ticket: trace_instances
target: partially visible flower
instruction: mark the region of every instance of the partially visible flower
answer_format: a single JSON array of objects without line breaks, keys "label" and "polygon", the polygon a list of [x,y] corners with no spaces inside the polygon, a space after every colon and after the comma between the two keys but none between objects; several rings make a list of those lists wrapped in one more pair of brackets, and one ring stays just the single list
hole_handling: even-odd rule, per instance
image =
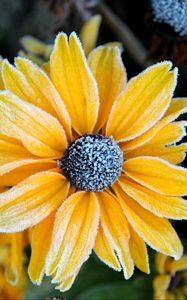
[{"label": "partially visible flower", "polygon": [[[19,56],[27,58],[38,64],[39,66],[46,62],[48,62],[54,45],[52,44],[47,44],[34,37],[30,36],[25,36],[20,39],[20,40],[23,50],[19,50]],[[97,41],[101,20],[101,16],[100,15],[96,15],[92,17],[87,21],[86,21],[80,32],[80,39],[84,49],[87,56],[95,46]]]},{"label": "partially visible flower", "polygon": [[150,0],[152,1],[152,5],[154,17],[155,22],[165,23],[171,26],[175,32],[179,34],[180,36],[184,36],[187,35],[187,1],[185,0]]},{"label": "partially visible flower", "polygon": [[16,67],[4,61],[2,70],[6,91],[0,93],[0,179],[2,184],[13,187],[0,195],[0,232],[9,232],[22,231],[33,226],[31,237],[32,254],[29,270],[30,277],[34,283],[40,284],[44,274],[51,275],[58,289],[65,290],[71,287],[82,265],[89,257],[93,249],[101,260],[114,269],[123,272],[126,279],[132,277],[135,265],[144,272],[149,273],[149,264],[146,243],[161,253],[180,259],[183,249],[180,241],[168,219],[187,219],[187,202],[181,197],[187,194],[187,170],[175,165],[182,162],[187,148],[186,144],[176,145],[176,141],[180,141],[185,134],[184,122],[173,122],[176,118],[187,110],[187,102],[186,98],[172,99],[177,77],[177,69],[172,70],[172,64],[167,61],[154,65],[126,83],[126,71],[123,65],[119,47],[101,46],[93,50],[87,59],[76,34],[72,33],[69,38],[62,32],[57,37],[50,61],[50,72],[49,76],[40,68],[29,60],[18,57],[15,61]]},{"label": "partially visible flower", "polygon": [[39,65],[42,65],[43,63],[48,61],[53,48],[53,45],[51,44],[46,44],[38,39],[32,36],[27,35],[27,36],[22,37],[20,40],[23,50],[20,50],[18,54],[22,57],[28,58]]},{"label": "partially visible flower", "polygon": [[154,299],[157,300],[185,300],[185,296],[187,296],[187,254],[182,256],[178,261],[175,260],[163,254],[159,253],[156,256],[156,269],[159,274],[155,277],[153,282],[154,294]]},{"label": "partially visible flower", "polygon": [[[24,261],[24,257],[23,250],[26,245],[28,241],[27,235],[24,231],[20,233],[0,234],[0,299],[7,300],[13,300],[20,299],[23,294],[26,287],[27,282],[26,275],[25,271],[23,267]],[[6,188],[0,186],[0,193],[5,192]]]},{"label": "partially visible flower", "polygon": [[101,17],[100,15],[96,15],[92,17],[86,22],[85,23],[80,32],[80,39],[81,41],[86,55],[88,55],[91,51],[96,45],[97,39],[98,39],[99,29],[101,22]]}]

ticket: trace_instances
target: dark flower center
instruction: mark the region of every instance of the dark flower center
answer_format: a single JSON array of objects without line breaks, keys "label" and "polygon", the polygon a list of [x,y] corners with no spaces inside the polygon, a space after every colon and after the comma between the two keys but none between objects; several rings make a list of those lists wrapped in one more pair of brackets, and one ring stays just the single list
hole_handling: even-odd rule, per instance
[{"label": "dark flower center", "polygon": [[59,162],[59,167],[63,169],[63,174],[65,175],[72,185],[76,186],[79,190],[92,191],[102,191],[106,188],[111,186],[118,178],[121,174],[123,162],[123,153],[112,137],[105,137],[102,135],[96,134],[91,135],[84,135],[80,137],[72,143],[66,151],[63,157]]}]

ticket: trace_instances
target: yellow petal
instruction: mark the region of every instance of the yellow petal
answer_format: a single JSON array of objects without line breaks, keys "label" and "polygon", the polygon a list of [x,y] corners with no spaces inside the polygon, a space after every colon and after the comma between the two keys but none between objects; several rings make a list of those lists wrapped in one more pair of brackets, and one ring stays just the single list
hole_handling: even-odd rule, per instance
[{"label": "yellow petal", "polygon": [[154,300],[164,300],[168,299],[166,295],[166,292],[169,287],[170,281],[171,280],[170,275],[160,275],[155,277],[153,282],[154,292]]},{"label": "yellow petal", "polygon": [[55,218],[55,212],[51,214],[37,225],[34,228],[32,232],[31,241],[31,256],[28,271],[30,278],[33,283],[38,285],[41,284],[45,271],[45,263],[46,257],[50,247],[52,235],[53,226]]},{"label": "yellow petal", "polygon": [[5,87],[14,94],[16,95],[23,100],[27,101],[37,106],[38,106],[47,112],[54,115],[54,111],[49,102],[45,98],[41,98],[41,94],[36,90],[35,86],[29,84],[29,83],[23,73],[10,64],[7,60],[5,60],[3,66],[2,70],[4,83],[5,83]]},{"label": "yellow petal", "polygon": [[129,244],[130,235],[127,221],[124,215],[122,210],[117,202],[115,198],[105,192],[96,194],[99,200],[101,211],[101,225],[109,244],[111,245],[110,247],[114,249],[123,268],[124,275],[126,279],[130,278],[132,276],[134,269],[133,261],[130,253]]},{"label": "yellow petal", "polygon": [[114,104],[106,127],[106,134],[110,136],[111,134],[117,141],[127,141],[136,138],[148,130],[159,121],[164,114],[170,103],[171,99],[176,84],[177,68],[170,72],[169,71],[171,67],[171,63],[167,62],[163,62],[155,65],[147,69],[136,77],[130,80],[125,91],[120,95]]},{"label": "yellow petal", "polygon": [[101,17],[100,15],[96,15],[92,17],[91,17],[83,26],[79,35],[86,55],[88,55],[90,52],[95,46],[97,41],[99,30],[99,29],[101,22]]},{"label": "yellow petal", "polygon": [[166,264],[168,260],[171,260],[171,257],[169,257],[161,253],[157,253],[155,259],[155,266],[158,273],[163,274],[167,272],[166,268]]},{"label": "yellow petal", "polygon": [[10,284],[15,285],[17,284],[21,277],[22,270],[24,261],[23,260],[23,234],[22,232],[20,233],[13,233],[11,234],[10,255],[10,263],[7,267],[5,271],[6,271],[5,275],[7,280]]},{"label": "yellow petal", "polygon": [[112,106],[117,97],[122,91],[125,87],[126,83],[126,73],[121,57],[120,51],[118,47],[111,47],[103,46],[97,48],[90,53],[88,60],[90,67],[95,78],[97,82],[99,90],[100,102],[100,106],[98,120],[96,127],[97,132],[107,121]]},{"label": "yellow petal", "polygon": [[[33,92],[35,96],[32,103],[36,105],[46,103],[49,108],[47,111],[59,119],[63,126],[69,138],[71,138],[71,123],[69,115],[63,102],[59,94],[49,78],[42,69],[37,66],[37,65],[26,59],[21,58],[17,57],[15,61],[17,67],[19,71],[21,71]],[[19,82],[21,85],[23,84]],[[27,94],[28,97],[28,91]],[[26,100],[28,99],[23,99]]]},{"label": "yellow petal", "polygon": [[41,55],[45,52],[46,44],[41,41],[38,39],[32,36],[28,35],[24,36],[20,39],[20,42],[22,46],[26,51],[31,52],[36,54]]},{"label": "yellow petal", "polygon": [[121,266],[120,265],[117,256],[116,258],[115,250],[113,246],[109,241],[106,236],[101,226],[99,226],[99,227],[95,243],[94,250],[97,255],[101,260],[102,261],[110,267],[117,271],[119,271],[121,270]]},{"label": "yellow petal", "polygon": [[46,63],[44,63],[41,67],[44,72],[50,77],[50,63],[48,62]]},{"label": "yellow petal", "polygon": [[187,270],[187,255],[184,255],[183,257],[176,261],[173,260],[167,263],[167,271],[173,273],[174,275],[174,273],[182,271]]},{"label": "yellow petal", "polygon": [[163,147],[158,145],[158,146],[154,144],[145,144],[145,146],[140,147],[135,150],[133,150],[130,152],[126,153],[125,158],[128,159],[139,156],[154,156],[159,157],[173,164],[178,164],[182,162],[185,159],[187,150],[187,144],[183,144],[176,146],[171,146]]},{"label": "yellow petal", "polygon": [[[164,147],[164,146],[172,144],[180,141],[186,134],[185,128],[186,124],[186,123],[182,121],[183,122],[175,122],[168,124],[159,130],[158,131],[150,140],[146,142],[141,146],[137,147],[136,149],[130,150],[126,152],[126,157],[129,158],[142,155],[152,155],[157,152],[161,151]],[[153,154],[151,154],[151,151],[153,151]],[[142,153],[146,152],[145,153],[145,154]]]},{"label": "yellow petal", "polygon": [[55,275],[52,282],[60,282],[63,280],[68,278],[74,274],[88,258],[93,248],[97,231],[99,216],[99,207],[98,202],[94,193],[84,192],[77,192],[68,198],[61,206],[57,213],[52,238],[51,246],[47,260],[47,274]]},{"label": "yellow petal", "polygon": [[125,176],[121,176],[119,183],[123,190],[131,197],[135,200],[142,206],[154,214],[158,216],[163,217],[175,219],[187,219],[187,200],[185,200],[179,197],[174,197],[162,195],[155,192],[151,190],[146,188],[127,177]]},{"label": "yellow petal", "polygon": [[7,190],[7,187],[1,186],[0,187],[0,193],[1,193]]},{"label": "yellow petal", "polygon": [[2,68],[3,60],[1,56],[0,57],[0,90],[4,90],[4,84],[2,76]]},{"label": "yellow petal", "polygon": [[18,140],[12,139],[0,134],[0,166],[7,163],[12,162],[16,160],[22,160],[32,158],[37,158],[34,156],[21,145]]},{"label": "yellow petal", "polygon": [[124,150],[131,150],[136,148],[142,145],[147,142],[153,137],[157,134],[158,131],[168,124],[173,121],[180,115],[186,112],[187,112],[187,98],[174,98],[171,102],[170,106],[166,112],[161,120],[154,126],[146,132],[140,136],[136,138],[131,141],[126,141],[128,142],[121,143],[120,147]]},{"label": "yellow petal", "polygon": [[172,145],[174,146],[168,146],[169,144],[174,143],[179,141],[186,135],[185,126],[186,126],[185,122],[175,122],[167,125],[157,132],[157,134],[151,138],[148,142],[145,143],[141,146],[133,150],[132,150],[125,152],[125,158],[127,159],[139,156],[155,156],[160,157],[170,162],[171,163],[176,164],[180,163],[184,160],[185,156],[185,152],[187,151],[187,146],[186,144],[182,144],[178,146]]},{"label": "yellow petal", "polygon": [[25,160],[21,160],[8,163],[1,166],[0,167],[0,181],[2,185],[7,186],[11,186],[15,185],[19,182],[31,175],[39,172],[52,169],[56,167],[56,162],[52,160],[48,159],[40,159],[36,160],[32,159],[27,159]]},{"label": "yellow petal", "polygon": [[45,218],[60,205],[67,195],[69,187],[67,180],[60,174],[46,171],[33,175],[21,182],[17,185],[6,192],[0,194],[0,232],[10,232],[21,231],[38,223]]},{"label": "yellow petal", "polygon": [[68,278],[64,280],[56,287],[54,288],[56,289],[62,291],[60,292],[64,292],[70,289],[74,282],[76,278],[79,271],[80,270],[76,271],[73,275]]},{"label": "yellow petal", "polygon": [[116,184],[114,188],[117,194],[117,198],[129,222],[133,228],[144,240],[147,244],[158,251],[176,258],[180,258],[182,254],[183,248],[182,250],[182,245],[175,231],[167,220],[163,218],[160,218],[154,215],[147,210],[146,210],[121,190],[121,188]]},{"label": "yellow petal", "polygon": [[0,95],[0,133],[15,138],[19,139],[23,144],[32,154],[43,157],[61,157],[63,152],[67,146],[67,142],[66,138],[65,133],[60,123],[53,117],[39,108],[31,104],[21,100],[12,94],[8,92],[2,92]]},{"label": "yellow petal", "polygon": [[2,292],[0,289],[0,293],[1,299],[6,300],[17,300],[22,299],[23,296],[25,291],[25,286],[20,286],[18,285],[14,286],[10,284],[5,280],[1,279],[1,277],[0,277],[2,285]]},{"label": "yellow petal", "polygon": [[177,196],[186,195],[187,193],[187,170],[179,166],[175,166],[160,158],[152,157],[139,157],[130,159],[124,162],[124,170],[127,175],[139,183],[148,188],[152,190],[161,194]]},{"label": "yellow petal", "polygon": [[186,131],[185,128],[187,124],[183,121],[179,121],[181,122],[174,122],[169,124],[165,126],[157,132],[157,134],[146,144],[153,144],[160,145],[164,146],[174,144],[177,142],[178,142],[186,135]]},{"label": "yellow petal", "polygon": [[130,242],[129,240],[130,251],[135,264],[137,268],[146,273],[149,274],[150,272],[149,268],[148,255],[145,243],[143,239],[137,234],[131,226],[129,226],[130,230]]},{"label": "yellow petal", "polygon": [[91,133],[93,130],[97,120],[98,111],[99,107],[99,100],[97,87],[96,82],[90,70],[83,52],[82,48],[78,39],[75,33],[72,33],[70,37],[68,43],[67,36],[62,33],[57,36],[54,49],[51,56],[50,65],[51,78],[60,94],[67,108],[71,118],[73,128],[80,134]]},{"label": "yellow petal", "polygon": [[178,146],[171,146],[166,148],[159,156],[169,162],[173,164],[179,164],[184,161],[184,160],[186,156],[187,149],[187,145],[186,143]]}]

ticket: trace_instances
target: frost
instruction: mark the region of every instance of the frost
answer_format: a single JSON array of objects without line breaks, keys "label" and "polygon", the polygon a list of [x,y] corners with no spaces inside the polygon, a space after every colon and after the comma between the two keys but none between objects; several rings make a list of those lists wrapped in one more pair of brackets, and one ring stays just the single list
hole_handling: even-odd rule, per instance
[{"label": "frost", "polygon": [[187,0],[150,0],[152,1],[152,5],[154,17],[154,21],[162,23],[165,23],[173,27],[174,31],[180,35],[180,36],[184,36],[187,35]]}]

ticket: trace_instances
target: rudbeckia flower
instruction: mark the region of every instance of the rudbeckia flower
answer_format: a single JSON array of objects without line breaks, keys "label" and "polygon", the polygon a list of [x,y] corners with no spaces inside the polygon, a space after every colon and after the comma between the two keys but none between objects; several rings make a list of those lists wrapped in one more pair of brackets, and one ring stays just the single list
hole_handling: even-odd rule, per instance
[{"label": "rudbeckia flower", "polygon": [[154,294],[154,299],[157,300],[166,300],[164,299],[173,300],[183,300],[187,294],[187,256],[186,254],[181,257],[178,261],[176,261],[171,258],[159,253],[156,257],[156,263],[155,263],[157,271],[160,274],[155,277],[153,282]]},{"label": "rudbeckia flower", "polygon": [[178,259],[182,254],[182,245],[168,219],[187,219],[187,202],[181,197],[187,193],[187,170],[175,165],[183,161],[187,145],[175,145],[185,135],[184,122],[173,122],[179,115],[187,111],[187,100],[183,98],[172,99],[177,77],[177,69],[171,70],[172,64],[166,61],[152,66],[126,83],[126,72],[121,59],[119,48],[110,46],[98,47],[90,53],[87,60],[76,34],[72,33],[69,39],[61,32],[57,37],[50,61],[50,76],[29,60],[18,57],[15,61],[16,68],[4,60],[2,71],[6,91],[0,92],[0,179],[3,186],[14,186],[0,195],[0,232],[18,232],[34,226],[31,237],[32,255],[29,270],[30,278],[39,285],[45,272],[53,277],[53,282],[58,284],[57,288],[64,291],[71,286],[82,265],[89,257],[93,249],[100,259],[109,266],[118,271],[122,270],[126,279],[130,278],[133,273],[134,265],[144,272],[149,272],[148,258],[146,244],[158,251]]}]

